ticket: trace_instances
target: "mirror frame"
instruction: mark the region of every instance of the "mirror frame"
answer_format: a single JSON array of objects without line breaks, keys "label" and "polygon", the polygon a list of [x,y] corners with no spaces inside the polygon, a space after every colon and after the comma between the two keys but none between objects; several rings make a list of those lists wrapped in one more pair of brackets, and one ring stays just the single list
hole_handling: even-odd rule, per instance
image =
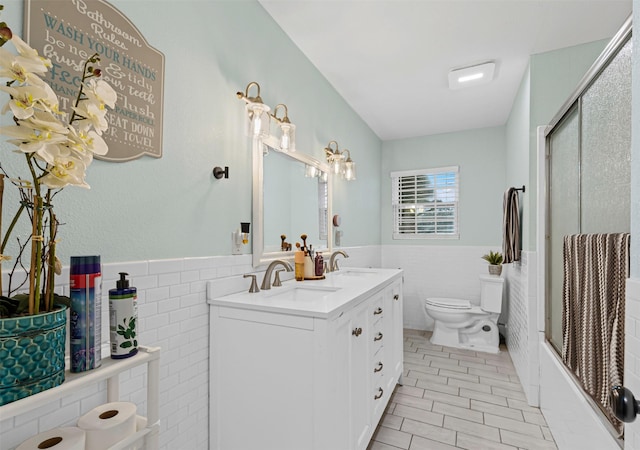
[{"label": "mirror frame", "polygon": [[[284,252],[264,252],[264,198],[263,145],[269,147],[271,151],[277,151],[277,140],[272,136],[263,139],[256,137],[252,138],[253,179],[252,210],[253,229],[252,234],[252,259],[253,267],[258,267],[278,259],[293,261],[295,250]],[[327,208],[327,241],[326,248],[317,248],[322,252],[331,253],[333,241],[332,208],[332,196],[333,182],[328,163],[316,159],[311,156],[299,151],[280,153],[294,160],[304,164],[310,165],[327,173],[327,193],[328,197]]]}]

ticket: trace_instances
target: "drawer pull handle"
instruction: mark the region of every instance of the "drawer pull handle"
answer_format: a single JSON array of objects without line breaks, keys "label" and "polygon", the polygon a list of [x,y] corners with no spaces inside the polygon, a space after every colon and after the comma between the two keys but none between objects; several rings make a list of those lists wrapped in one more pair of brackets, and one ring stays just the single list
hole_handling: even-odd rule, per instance
[{"label": "drawer pull handle", "polygon": [[378,388],[378,395],[377,393],[374,397],[374,400],[376,400],[380,399],[383,395],[384,392],[382,388]]},{"label": "drawer pull handle", "polygon": [[359,328],[355,328],[352,332],[352,336],[353,335],[357,337],[361,335],[362,333],[362,328],[358,327]]},{"label": "drawer pull handle", "polygon": [[374,342],[377,341],[381,340],[383,338],[383,334],[379,332],[374,338]]},{"label": "drawer pull handle", "polygon": [[383,364],[382,362],[378,362],[378,364],[376,368],[374,368],[374,373],[380,372],[383,368]]},{"label": "drawer pull handle", "polygon": [[374,312],[373,314],[376,315],[382,314],[383,311],[381,307],[378,307]]},{"label": "drawer pull handle", "polygon": [[395,294],[393,298],[396,302],[397,301],[399,300],[399,294]]}]

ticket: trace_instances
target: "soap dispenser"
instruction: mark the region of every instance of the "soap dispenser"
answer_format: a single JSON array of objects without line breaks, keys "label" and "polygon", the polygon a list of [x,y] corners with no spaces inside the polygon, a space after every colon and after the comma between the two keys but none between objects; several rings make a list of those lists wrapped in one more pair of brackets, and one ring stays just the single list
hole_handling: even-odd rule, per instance
[{"label": "soap dispenser", "polygon": [[110,332],[111,358],[116,359],[121,359],[130,357],[134,355],[138,352],[137,332],[137,288],[129,286],[129,280],[126,279],[127,273],[119,272],[120,280],[117,281],[116,288],[109,290],[109,314]]}]

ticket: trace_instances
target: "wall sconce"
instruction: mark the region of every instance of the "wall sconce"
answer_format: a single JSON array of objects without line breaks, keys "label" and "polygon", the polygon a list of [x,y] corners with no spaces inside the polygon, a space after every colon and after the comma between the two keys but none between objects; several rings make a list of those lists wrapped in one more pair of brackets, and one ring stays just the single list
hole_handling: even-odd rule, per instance
[{"label": "wall sconce", "polygon": [[[238,97],[246,102],[247,120],[247,134],[254,137],[264,137],[269,135],[270,122],[269,107],[263,103],[260,94],[260,85],[256,82],[250,82],[247,86],[244,93],[240,92],[236,92]],[[257,93],[255,97],[249,96],[249,91],[252,86],[256,87]]]},{"label": "wall sconce", "polygon": [[[282,104],[278,104],[274,109],[273,114],[269,114],[270,108],[264,104],[260,96],[260,85],[256,82],[252,82],[247,85],[244,93],[237,92],[238,97],[246,102],[247,120],[247,134],[252,137],[261,139],[265,145],[263,152],[267,154],[267,146],[283,152],[292,152],[296,150],[295,145],[295,125],[291,123],[288,117],[288,110],[286,105]],[[271,135],[270,128],[270,119],[273,118],[278,125],[280,135],[279,138]],[[254,97],[250,96],[249,91],[254,85],[257,91]],[[283,117],[278,117],[278,110],[283,108],[284,112]]]},{"label": "wall sconce", "polygon": [[[279,142],[280,150],[283,152],[295,151],[295,125],[291,123],[288,117],[288,110],[286,105],[282,104],[278,104],[274,109],[272,116],[278,124],[280,129],[281,134]],[[284,110],[284,116],[281,118],[277,117],[278,110],[281,106]]]},{"label": "wall sconce", "polygon": [[330,170],[335,174],[341,176],[348,181],[356,180],[355,168],[355,164],[350,156],[350,151],[346,149],[342,151],[339,150],[338,143],[335,141],[330,141],[328,145],[324,149],[327,160],[330,166]]}]

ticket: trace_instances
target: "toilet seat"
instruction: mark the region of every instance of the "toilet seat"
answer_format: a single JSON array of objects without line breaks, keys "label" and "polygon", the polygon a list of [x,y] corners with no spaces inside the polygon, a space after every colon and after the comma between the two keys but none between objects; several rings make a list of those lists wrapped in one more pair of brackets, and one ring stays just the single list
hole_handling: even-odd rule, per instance
[{"label": "toilet seat", "polygon": [[469,300],[458,299],[452,298],[429,298],[426,300],[426,304],[432,306],[442,308],[460,310],[471,310],[472,306]]}]

